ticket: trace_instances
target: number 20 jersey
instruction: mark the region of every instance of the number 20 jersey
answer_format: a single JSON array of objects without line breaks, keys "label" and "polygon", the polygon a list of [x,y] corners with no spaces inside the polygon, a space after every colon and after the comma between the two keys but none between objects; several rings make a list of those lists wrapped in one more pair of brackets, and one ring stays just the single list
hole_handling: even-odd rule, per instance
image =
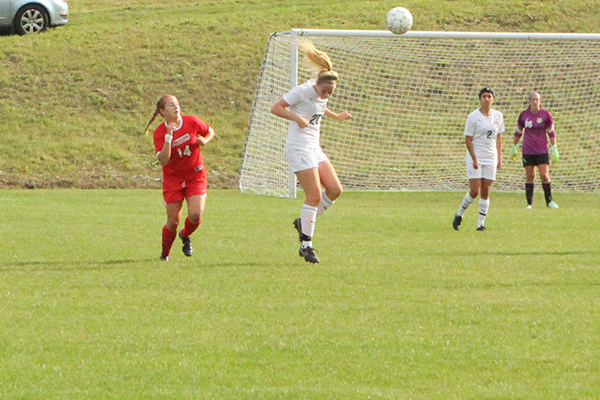
[{"label": "number 20 jersey", "polygon": [[319,146],[320,138],[320,123],[327,106],[328,100],[319,98],[314,88],[316,80],[312,79],[293,89],[282,97],[290,106],[290,112],[297,114],[305,118],[309,123],[306,128],[301,129],[296,122],[292,121],[290,123],[287,141],[287,147],[303,148]]}]

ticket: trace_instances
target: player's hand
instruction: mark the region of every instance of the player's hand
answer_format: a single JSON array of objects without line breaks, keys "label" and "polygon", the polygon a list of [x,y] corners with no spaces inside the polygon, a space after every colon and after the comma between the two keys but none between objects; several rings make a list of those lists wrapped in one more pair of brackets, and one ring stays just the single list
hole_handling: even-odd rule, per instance
[{"label": "player's hand", "polygon": [[342,111],[344,112],[340,113],[336,119],[339,121],[343,121],[351,118],[352,117],[350,113],[346,111]]},{"label": "player's hand", "polygon": [[176,130],[178,126],[178,122],[171,122],[167,124],[167,128],[168,134],[172,134],[172,132]]},{"label": "player's hand", "polygon": [[510,151],[510,155],[512,160],[515,161],[517,160],[517,154],[516,156],[517,150],[517,145],[512,143]]},{"label": "player's hand", "polygon": [[557,163],[559,160],[559,155],[557,147],[557,145],[552,145],[551,147],[551,151],[553,158],[553,163]]},{"label": "player's hand", "polygon": [[307,120],[303,117],[299,115],[297,115],[297,117],[295,121],[299,126],[300,129],[302,129],[306,128],[309,124]]},{"label": "player's hand", "polygon": [[198,136],[198,143],[200,146],[204,146],[206,144],[206,140],[203,136],[199,135]]},{"label": "player's hand", "polygon": [[474,159],[476,160],[473,160],[473,167],[474,169],[478,169],[479,168],[479,164],[478,160]]}]

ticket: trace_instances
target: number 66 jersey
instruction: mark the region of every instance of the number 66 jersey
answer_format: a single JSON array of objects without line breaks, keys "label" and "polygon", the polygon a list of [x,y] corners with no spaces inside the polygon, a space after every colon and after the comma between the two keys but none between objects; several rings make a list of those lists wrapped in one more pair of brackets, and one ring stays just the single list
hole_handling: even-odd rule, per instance
[{"label": "number 66 jersey", "polygon": [[[171,152],[171,156],[168,162],[162,166],[164,178],[163,179],[163,190],[179,190],[186,186],[186,182],[199,181],[206,177],[204,160],[200,150],[200,146],[198,136],[205,137],[209,135],[211,128],[198,117],[192,116],[182,115],[180,126],[172,132],[173,136]],[[161,151],[165,143],[164,137],[167,133],[166,122],[159,125],[154,132],[154,142],[156,153],[157,154]]]},{"label": "number 66 jersey", "polygon": [[[480,165],[497,165],[497,136],[505,132],[505,127],[502,113],[494,109],[490,109],[490,116],[487,117],[481,113],[479,108],[469,115],[466,122],[464,136],[473,136],[473,146],[475,154]],[[470,153],[467,150],[467,162],[472,162]]]}]

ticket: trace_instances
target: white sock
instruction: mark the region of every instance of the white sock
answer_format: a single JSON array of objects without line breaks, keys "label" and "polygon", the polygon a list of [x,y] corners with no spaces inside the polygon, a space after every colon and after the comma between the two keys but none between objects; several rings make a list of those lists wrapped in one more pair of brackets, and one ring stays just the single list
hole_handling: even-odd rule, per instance
[{"label": "white sock", "polygon": [[461,207],[459,209],[457,213],[457,215],[462,216],[469,206],[470,206],[474,199],[470,196],[470,193],[466,193],[462,201]]},{"label": "white sock", "polygon": [[323,192],[322,195],[318,208],[317,213],[317,217],[319,216],[325,211],[333,205],[335,201],[329,199],[326,194],[327,193]]},{"label": "white sock", "polygon": [[478,227],[480,226],[484,226],[485,219],[489,209],[490,204],[490,200],[489,199],[483,200],[485,199],[480,199],[479,202],[479,210],[478,223]]},{"label": "white sock", "polygon": [[[303,204],[301,212],[301,219],[302,233],[312,239],[314,233],[316,217],[318,208],[305,204]],[[307,241],[303,241],[302,244],[303,247],[312,246],[312,240]]]}]

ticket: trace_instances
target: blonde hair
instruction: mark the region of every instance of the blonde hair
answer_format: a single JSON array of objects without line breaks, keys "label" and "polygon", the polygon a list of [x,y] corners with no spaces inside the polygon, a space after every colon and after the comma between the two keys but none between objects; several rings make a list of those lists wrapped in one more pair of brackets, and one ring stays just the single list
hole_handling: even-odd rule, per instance
[{"label": "blonde hair", "polygon": [[308,62],[310,68],[314,70],[317,74],[317,83],[325,83],[323,82],[332,83],[339,79],[339,76],[337,72],[332,70],[333,65],[328,55],[324,51],[318,50],[310,40],[306,39],[299,39],[299,47],[306,52],[305,58]]},{"label": "blonde hair", "polygon": [[145,135],[147,136],[149,131],[148,130],[150,126],[160,113],[161,117],[162,115],[161,110],[165,108],[166,100],[170,97],[175,97],[173,96],[174,95],[168,94],[160,98],[156,104],[156,107],[154,113],[152,117],[148,123],[145,129]]}]

